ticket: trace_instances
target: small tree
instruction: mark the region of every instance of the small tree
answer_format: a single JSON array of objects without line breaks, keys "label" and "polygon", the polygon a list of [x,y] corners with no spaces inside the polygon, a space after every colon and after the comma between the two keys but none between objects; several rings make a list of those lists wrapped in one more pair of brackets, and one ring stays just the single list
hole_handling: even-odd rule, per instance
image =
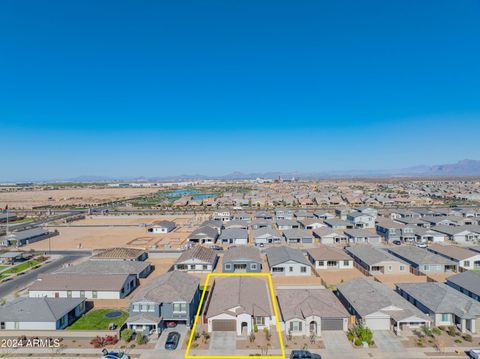
[{"label": "small tree", "polygon": [[122,331],[121,335],[121,339],[127,343],[131,341],[133,336],[133,331],[130,329],[126,329]]},{"label": "small tree", "polygon": [[252,344],[254,342],[256,338],[254,332],[251,332],[249,336],[249,340]]}]

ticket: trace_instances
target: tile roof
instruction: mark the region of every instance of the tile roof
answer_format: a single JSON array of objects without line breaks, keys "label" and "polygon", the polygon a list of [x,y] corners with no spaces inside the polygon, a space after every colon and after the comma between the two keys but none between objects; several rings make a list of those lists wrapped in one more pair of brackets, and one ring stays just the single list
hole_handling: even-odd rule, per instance
[{"label": "tile roof", "polygon": [[200,261],[204,263],[208,263],[212,264],[215,262],[217,255],[215,251],[210,248],[205,247],[200,245],[197,245],[186,251],[182,253],[180,257],[177,259],[176,264],[186,262],[195,259]]},{"label": "tile roof", "polygon": [[126,274],[85,274],[69,273],[67,274],[49,274],[42,276],[38,279],[30,286],[29,291],[35,291],[52,290],[57,291],[80,290],[117,291],[121,290],[130,275]]},{"label": "tile roof", "polygon": [[457,285],[468,290],[476,295],[480,298],[480,272],[470,271],[466,271],[452,276],[447,279],[446,281]]},{"label": "tile roof", "polygon": [[54,322],[61,318],[82,303],[86,299],[80,298],[49,298],[45,297],[39,298],[19,297],[4,305],[0,306],[0,316],[1,320],[7,322],[11,321],[16,322]]},{"label": "tile roof", "polygon": [[91,259],[122,259],[133,260],[145,253],[145,250],[132,248],[119,247],[117,248],[113,248],[105,249],[100,251],[96,254],[91,257]]},{"label": "tile roof", "polygon": [[279,246],[277,247],[273,247],[269,248],[265,251],[270,268],[271,267],[291,260],[296,262],[310,266],[310,264],[305,257],[302,251],[285,246]]},{"label": "tile roof", "polygon": [[228,261],[248,260],[260,263],[262,262],[262,258],[259,249],[252,247],[244,245],[233,247],[228,248],[223,257],[223,263],[230,262]]},{"label": "tile roof", "polygon": [[317,247],[313,248],[307,250],[307,253],[315,260],[353,260],[350,256],[342,250],[335,247],[324,245],[318,245]]}]

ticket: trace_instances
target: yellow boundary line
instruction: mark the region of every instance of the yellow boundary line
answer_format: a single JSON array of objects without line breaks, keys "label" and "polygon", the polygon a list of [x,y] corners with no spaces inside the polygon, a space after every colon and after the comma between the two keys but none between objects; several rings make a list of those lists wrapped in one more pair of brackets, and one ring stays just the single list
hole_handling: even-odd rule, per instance
[{"label": "yellow boundary line", "polygon": [[[278,311],[273,287],[272,278],[270,273],[209,273],[206,279],[198,307],[194,323],[187,346],[185,357],[187,359],[205,359],[209,358],[220,359],[250,359],[254,358],[263,359],[285,359],[285,351],[280,324]],[[268,279],[271,299],[273,304],[273,308],[275,317],[277,330],[282,354],[280,355],[261,355],[263,356],[251,355],[247,356],[237,355],[226,356],[220,355],[189,355],[189,353],[195,332],[198,320],[207,289],[210,277],[217,277],[215,276],[222,277],[249,276],[267,277]]]}]

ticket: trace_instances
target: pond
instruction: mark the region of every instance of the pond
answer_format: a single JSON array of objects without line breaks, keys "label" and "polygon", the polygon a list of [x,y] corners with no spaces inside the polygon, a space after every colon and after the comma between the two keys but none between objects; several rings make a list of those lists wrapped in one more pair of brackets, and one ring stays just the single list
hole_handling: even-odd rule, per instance
[{"label": "pond", "polygon": [[110,312],[105,314],[105,317],[110,318],[116,318],[122,316],[123,313],[120,311],[112,311]]}]

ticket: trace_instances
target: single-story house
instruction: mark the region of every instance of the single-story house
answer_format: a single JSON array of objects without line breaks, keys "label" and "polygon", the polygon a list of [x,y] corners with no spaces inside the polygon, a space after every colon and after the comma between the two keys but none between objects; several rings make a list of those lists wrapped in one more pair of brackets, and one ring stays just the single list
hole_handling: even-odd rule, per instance
[{"label": "single-story house", "polygon": [[217,241],[222,244],[226,244],[245,245],[248,243],[248,231],[244,229],[224,229],[219,236]]},{"label": "single-story house", "polygon": [[309,230],[311,230],[323,227],[327,227],[327,225],[322,220],[315,218],[307,218],[299,221],[301,228]]},{"label": "single-story house", "polygon": [[10,302],[0,306],[0,334],[2,330],[60,330],[65,328],[71,324],[85,312],[85,298],[49,298],[45,297],[39,298],[19,297]]},{"label": "single-story house", "polygon": [[293,211],[288,209],[281,209],[279,208],[275,210],[275,218],[276,220],[291,219],[293,218]]},{"label": "single-story house", "polygon": [[474,271],[465,271],[449,277],[447,280],[447,284],[453,288],[475,300],[480,301],[480,272]]},{"label": "single-story house", "polygon": [[244,212],[238,212],[233,214],[233,220],[239,220],[247,222],[247,223],[251,221],[251,217],[248,213]]},{"label": "single-story house", "polygon": [[369,214],[360,212],[354,212],[347,214],[346,219],[347,221],[352,223],[354,228],[375,228],[375,217]]},{"label": "single-story house", "polygon": [[260,250],[255,247],[251,247],[244,245],[229,248],[223,256],[222,263],[222,272],[227,273],[240,272],[244,272],[248,273],[253,272],[260,272],[262,268],[262,257],[260,253]]},{"label": "single-story house", "polygon": [[[315,218],[315,216],[313,213],[305,211],[306,210],[299,210],[295,212],[294,215],[297,220],[301,220],[309,218]],[[313,204],[312,202],[311,204]]]},{"label": "single-story house", "polygon": [[270,296],[266,281],[260,278],[240,276],[238,277],[228,277],[215,279],[209,294],[208,306],[206,308],[206,316],[208,323],[208,332],[223,331],[232,331],[239,335],[248,335],[253,331],[255,324],[260,332],[264,328],[270,329],[275,323],[275,319],[272,300]]},{"label": "single-story house", "polygon": [[421,243],[431,243],[444,242],[445,238],[445,235],[432,229],[419,227],[415,227],[413,231],[413,235],[415,236],[415,241]]},{"label": "single-story house", "polygon": [[356,228],[354,229],[348,229],[344,230],[344,233],[347,237],[348,242],[351,244],[365,244],[380,245],[382,241],[381,237],[377,234],[369,231],[365,229],[360,229]]},{"label": "single-story house", "polygon": [[202,222],[200,226],[198,227],[209,227],[214,228],[217,232],[219,235],[223,227],[224,222],[217,220],[207,220],[203,222]]},{"label": "single-story house", "polygon": [[317,247],[313,248],[307,250],[307,257],[316,269],[349,269],[353,268],[353,259],[344,251],[335,247],[324,245],[318,245]]},{"label": "single-story house", "polygon": [[402,260],[390,254],[386,251],[380,248],[373,247],[369,245],[357,245],[344,248],[347,252],[358,264],[372,275],[381,274],[408,274],[410,270],[409,264]]},{"label": "single-story house", "polygon": [[317,218],[327,220],[325,219],[330,219],[335,218],[335,215],[329,212],[325,211],[317,211],[313,213]]},{"label": "single-story house", "polygon": [[276,291],[278,306],[281,318],[281,329],[287,333],[296,336],[300,335],[307,336],[313,335],[320,336],[323,331],[347,331],[349,314],[330,289],[320,288],[283,288],[279,287]]},{"label": "single-story house", "polygon": [[376,281],[361,277],[337,285],[337,293],[340,300],[345,306],[351,314],[356,316],[357,320],[361,321],[364,325],[372,330],[388,330],[395,329],[397,333],[401,332],[404,328],[418,328],[424,325],[430,326],[431,319],[404,298],[384,284]]},{"label": "single-story house", "polygon": [[347,244],[347,237],[344,232],[344,230],[334,229],[330,227],[324,227],[313,230],[313,236],[319,239],[320,243],[328,245],[341,244]]},{"label": "single-story house", "polygon": [[257,211],[255,214],[255,218],[258,219],[269,221],[272,221],[273,219],[273,215],[271,213],[264,211]]},{"label": "single-story house", "polygon": [[222,211],[218,211],[214,212],[213,216],[213,220],[217,221],[226,222],[230,221],[232,218],[233,217],[230,211],[226,210]]},{"label": "single-story house", "polygon": [[144,261],[148,258],[148,254],[146,250],[131,248],[120,247],[116,248],[112,248],[100,250],[95,253],[89,260],[111,260],[118,261],[116,260],[133,261]]},{"label": "single-story house", "polygon": [[34,298],[39,297],[62,298],[72,298],[101,299],[121,299],[125,297],[137,287],[138,280],[135,274],[89,274],[67,273],[56,273],[54,274],[47,274],[39,277],[29,288],[29,297]]},{"label": "single-story house", "polygon": [[163,220],[159,220],[161,221],[155,221],[151,223],[148,227],[148,232],[150,232],[156,234],[163,234],[168,233],[172,231],[176,228],[176,226],[175,222],[171,221]]},{"label": "single-story house", "polygon": [[273,223],[271,221],[262,219],[257,219],[253,221],[252,221],[250,225],[253,230],[264,228],[268,228],[270,229],[273,227]]},{"label": "single-story house", "polygon": [[16,262],[24,260],[24,259],[27,255],[26,253],[22,252],[17,252],[9,251],[11,252],[0,253],[0,263],[5,264],[13,264]]},{"label": "single-story house", "polygon": [[393,247],[386,249],[393,255],[407,262],[414,268],[423,273],[434,272],[446,272],[457,271],[457,264],[451,260],[428,251],[424,249],[413,246],[399,246],[397,247]]},{"label": "single-story house", "polygon": [[211,272],[214,270],[218,260],[218,257],[216,252],[210,248],[201,245],[197,245],[185,251],[181,255],[177,260],[174,265],[174,270],[198,273],[199,272]]},{"label": "single-story house", "polygon": [[432,319],[434,326],[443,326],[458,325],[462,333],[468,332],[475,333],[480,332],[480,303],[459,292],[443,283],[433,282],[428,282],[424,283],[403,283],[396,286],[398,293],[400,294]]},{"label": "single-story house", "polygon": [[60,269],[55,273],[62,274],[70,273],[94,275],[117,274],[127,274],[135,275],[137,279],[145,278],[154,270],[150,262],[142,261],[122,261],[100,260],[89,260],[75,265],[71,265]]},{"label": "single-story house", "polygon": [[311,265],[305,257],[302,251],[285,246],[274,247],[268,248],[265,252],[270,271],[274,275],[297,276],[306,276],[311,275]]},{"label": "single-story house", "polygon": [[480,234],[476,231],[470,226],[437,226],[433,228],[436,231],[446,235],[448,239],[456,242],[462,244],[472,243],[480,239]]},{"label": "single-story house", "polygon": [[458,266],[468,270],[480,270],[480,253],[472,251],[467,248],[454,245],[448,245],[432,244],[426,249],[429,251],[439,255],[456,262]]},{"label": "single-story house", "polygon": [[141,288],[139,290],[131,300],[129,306],[129,316],[126,322],[128,328],[133,330],[148,333],[152,332],[161,333],[170,323],[183,324],[190,328],[193,324],[200,300],[200,280],[195,276],[179,271],[172,271],[161,275]]},{"label": "single-story house", "polygon": [[313,242],[313,237],[310,231],[309,231],[302,229],[291,229],[289,230],[284,230],[283,233],[285,239],[288,244],[296,243],[301,244],[312,244]]},{"label": "single-story house", "polygon": [[269,244],[276,244],[284,242],[284,238],[282,236],[277,230],[269,228],[259,228],[261,229],[254,230],[252,231],[253,239],[255,246],[263,246]]},{"label": "single-story house", "polygon": [[194,230],[187,238],[190,243],[199,244],[205,244],[210,245],[215,243],[219,235],[219,233],[216,228],[213,228],[208,226],[204,226]]},{"label": "single-story house", "polygon": [[57,230],[52,232],[42,228],[33,228],[27,230],[19,231],[10,233],[0,237],[0,246],[9,246],[13,245],[19,247],[45,239],[59,234]]},{"label": "single-story house", "polygon": [[283,230],[296,229],[300,228],[300,224],[298,221],[290,219],[281,219],[276,221],[276,225],[279,230]]},{"label": "single-story house", "polygon": [[243,220],[232,220],[230,221],[225,223],[224,225],[224,229],[248,229],[248,222],[247,222]]},{"label": "single-story house", "polygon": [[353,228],[353,224],[352,223],[342,219],[334,218],[330,218],[332,219],[328,219],[324,220],[324,223],[330,227],[334,229],[342,229]]}]

